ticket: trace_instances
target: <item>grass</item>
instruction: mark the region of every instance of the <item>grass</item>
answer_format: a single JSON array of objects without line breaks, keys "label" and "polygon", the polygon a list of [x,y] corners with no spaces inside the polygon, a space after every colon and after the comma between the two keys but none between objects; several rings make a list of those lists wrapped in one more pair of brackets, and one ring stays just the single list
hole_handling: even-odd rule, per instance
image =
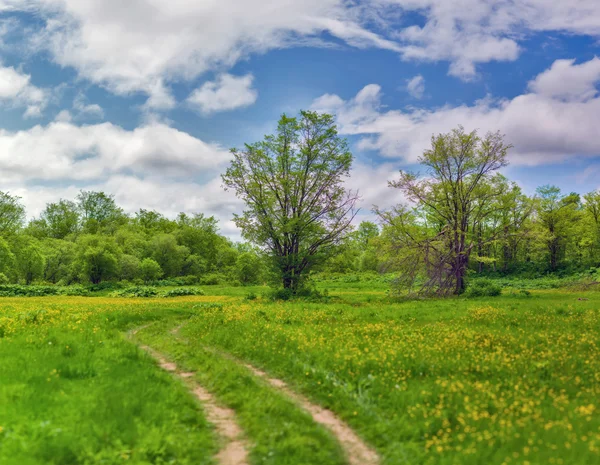
[{"label": "grass", "polygon": [[183,340],[173,337],[170,330],[179,322],[164,320],[139,332],[136,337],[144,343],[166,354],[186,371],[196,371],[196,381],[216,395],[221,402],[236,411],[240,425],[253,445],[250,455],[253,464],[287,465],[302,464],[341,465],[345,462],[339,446],[327,431],[315,423],[309,415],[298,408],[295,404],[254,376],[244,367],[206,348],[197,340]]},{"label": "grass", "polygon": [[2,299],[0,315],[0,405],[0,463],[10,465],[57,464],[104,464],[147,463],[210,464],[217,445],[211,427],[206,421],[199,406],[180,383],[158,369],[146,355],[124,339],[121,332],[133,323],[138,324],[149,318],[161,318],[163,312],[121,302],[120,310],[96,300],[63,297],[59,298]]},{"label": "grass", "polygon": [[[228,352],[279,377],[311,399],[335,411],[381,454],[384,464],[584,464],[600,462],[600,293],[544,290],[487,298],[392,302],[378,283],[370,290],[361,283],[335,282],[319,282],[333,297],[327,302],[271,302],[261,298],[250,301],[243,298],[251,291],[260,296],[265,289],[202,286],[207,295],[164,299],[52,297],[4,298],[0,303],[0,464],[131,463],[210,463],[218,442],[195,401],[177,380],[162,372],[151,359],[124,338],[123,333],[146,322],[154,323],[138,334],[140,340],[169,355],[187,370],[196,371],[197,380],[238,413],[239,421],[253,445],[251,463],[312,464],[342,464],[341,452],[329,434],[284,397],[218,351]],[[168,330],[184,321],[179,341]]]}]

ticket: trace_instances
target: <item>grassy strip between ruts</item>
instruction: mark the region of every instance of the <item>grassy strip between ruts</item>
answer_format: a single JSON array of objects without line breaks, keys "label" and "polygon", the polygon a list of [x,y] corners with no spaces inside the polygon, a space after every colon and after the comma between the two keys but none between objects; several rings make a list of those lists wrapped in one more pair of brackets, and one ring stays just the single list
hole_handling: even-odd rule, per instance
[{"label": "grassy strip between ruts", "polygon": [[159,369],[149,357],[132,344],[123,339],[122,330],[134,323],[140,325],[146,319],[161,318],[164,312],[136,306],[118,308],[92,305],[76,306],[77,300],[63,299],[52,305],[12,300],[2,308],[2,321],[8,331],[0,340],[0,459],[1,465],[140,464],[164,464],[175,463],[183,465],[212,464],[216,443],[212,427],[206,421],[198,404],[181,383]]},{"label": "grassy strip between ruts", "polygon": [[250,373],[248,369],[197,344],[175,338],[169,331],[178,324],[177,320],[162,320],[136,333],[136,339],[167,355],[183,369],[196,372],[195,379],[203,386],[210,391],[225,405],[235,410],[239,423],[253,445],[250,455],[250,460],[252,464],[295,465],[340,465],[345,463],[342,450],[330,433],[323,427],[315,423],[311,417],[290,400]]}]

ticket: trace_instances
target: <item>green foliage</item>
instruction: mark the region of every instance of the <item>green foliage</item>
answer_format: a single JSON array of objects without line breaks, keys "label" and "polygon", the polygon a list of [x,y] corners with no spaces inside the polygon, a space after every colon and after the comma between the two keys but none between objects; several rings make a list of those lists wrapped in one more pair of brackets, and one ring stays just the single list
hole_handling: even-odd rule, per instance
[{"label": "green foliage", "polygon": [[61,292],[61,288],[56,286],[27,285],[21,285],[13,284],[11,285],[0,285],[0,297],[35,297],[55,295],[59,295]]},{"label": "green foliage", "polygon": [[13,196],[8,193],[0,191],[0,235],[8,236],[13,234],[19,230],[23,225],[25,218],[25,209],[20,200],[21,197]]},{"label": "green foliage", "polygon": [[147,283],[159,279],[163,275],[163,271],[159,263],[157,263],[154,259],[150,258],[146,258],[142,260],[139,266],[139,274],[142,279]]},{"label": "green foliage", "polygon": [[338,136],[333,116],[314,112],[301,112],[299,118],[281,117],[276,134],[265,137],[263,141],[253,144],[247,144],[243,150],[232,150],[233,159],[223,178],[224,185],[245,202],[246,208],[242,215],[234,215],[234,221],[241,230],[244,238],[262,248],[270,255],[283,287],[295,293],[301,288],[303,279],[312,268],[326,259],[351,229],[357,195],[345,189],[344,180],[349,175],[353,157],[348,148],[347,142]]},{"label": "green foliage", "polygon": [[132,286],[122,290],[116,291],[111,294],[112,297],[156,297],[159,295],[158,291],[155,287],[147,286]]},{"label": "green foliage", "polygon": [[202,289],[198,288],[188,287],[183,288],[178,288],[167,291],[159,295],[166,298],[170,297],[191,296],[202,296],[206,294]]},{"label": "green foliage", "polygon": [[464,294],[465,297],[473,298],[478,297],[495,297],[501,295],[503,289],[499,285],[492,280],[488,279],[477,279],[470,283],[467,288]]},{"label": "green foliage", "polygon": [[203,275],[200,279],[199,283],[202,285],[213,285],[226,284],[229,280],[227,276],[223,274],[219,273],[208,273],[210,274]]},{"label": "green foliage", "polygon": [[93,284],[97,284],[105,280],[113,278],[118,274],[118,250],[115,243],[105,236],[94,234],[86,234],[79,237],[77,241],[77,251],[75,259],[74,266],[78,271],[80,278]]}]

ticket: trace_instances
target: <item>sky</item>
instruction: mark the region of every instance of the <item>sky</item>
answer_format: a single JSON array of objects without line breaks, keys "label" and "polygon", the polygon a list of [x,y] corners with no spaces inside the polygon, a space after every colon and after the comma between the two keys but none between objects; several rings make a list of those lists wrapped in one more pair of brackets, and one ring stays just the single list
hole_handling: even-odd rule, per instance
[{"label": "sky", "polygon": [[223,191],[220,176],[230,161],[230,149],[272,133],[281,114],[296,115],[302,108],[335,113],[340,134],[349,139],[355,160],[348,186],[359,190],[362,198],[360,219],[371,219],[372,206],[388,207],[402,200],[386,183],[401,169],[418,170],[417,159],[429,145],[432,134],[447,132],[458,126],[481,133],[500,131],[513,146],[504,174],[532,195],[538,185],[555,184],[565,191],[583,193],[600,188],[600,0],[591,0],[132,0],[0,0],[0,190],[22,197],[30,218],[39,214],[47,202],[74,198],[80,190],[101,190],[113,195],[126,212],[153,208],[173,218],[179,211],[217,216],[224,235],[240,236],[230,219],[244,208],[231,192]]}]

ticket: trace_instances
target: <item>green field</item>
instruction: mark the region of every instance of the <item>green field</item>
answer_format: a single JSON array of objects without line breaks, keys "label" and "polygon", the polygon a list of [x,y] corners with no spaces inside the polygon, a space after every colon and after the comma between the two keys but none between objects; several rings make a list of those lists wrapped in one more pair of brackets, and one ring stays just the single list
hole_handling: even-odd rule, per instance
[{"label": "green field", "polygon": [[379,454],[381,464],[600,464],[600,293],[547,290],[483,299],[456,299],[395,302],[386,297],[384,285],[328,283],[329,298],[313,302],[272,302],[264,298],[246,299],[248,293],[262,294],[263,288],[203,287],[207,295],[181,298],[41,297],[0,299],[0,464],[218,464],[217,452],[224,444],[199,402],[180,379],[162,370],[140,346],[148,345],[185,370],[219,402],[233,410],[247,442],[249,464],[345,464],[349,458],[335,436],[286,395],[249,371],[248,363],[287,383],[290,389],[333,411]]}]

